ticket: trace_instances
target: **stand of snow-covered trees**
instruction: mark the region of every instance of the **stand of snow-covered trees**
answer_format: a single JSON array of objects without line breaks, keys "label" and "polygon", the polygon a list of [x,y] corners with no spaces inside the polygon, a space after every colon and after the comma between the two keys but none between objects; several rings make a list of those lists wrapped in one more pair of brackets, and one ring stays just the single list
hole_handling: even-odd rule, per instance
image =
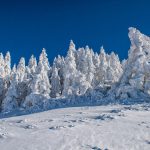
[{"label": "stand of snow-covered trees", "polygon": [[142,34],[134,28],[129,28],[129,37],[131,42],[131,46],[128,55],[128,59],[121,62],[116,54],[112,52],[111,54],[106,54],[104,49],[102,46],[99,54],[93,52],[93,50],[88,47],[76,49],[75,44],[71,40],[66,58],[59,56],[55,58],[52,65],[50,66],[45,49],[42,50],[38,62],[32,54],[27,66],[25,64],[25,59],[21,57],[19,64],[11,67],[11,57],[8,51],[4,57],[2,53],[0,55],[0,108],[1,112],[10,112],[19,109],[19,108],[36,110],[45,109],[70,105],[93,104],[101,104],[121,102],[135,102],[150,101],[150,38]]}]

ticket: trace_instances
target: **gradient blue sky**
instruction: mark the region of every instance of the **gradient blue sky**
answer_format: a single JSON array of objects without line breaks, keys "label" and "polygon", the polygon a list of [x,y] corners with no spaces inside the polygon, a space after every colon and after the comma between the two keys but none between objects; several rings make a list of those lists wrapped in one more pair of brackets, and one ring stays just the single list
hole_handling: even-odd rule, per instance
[{"label": "gradient blue sky", "polygon": [[13,63],[18,61],[21,56],[23,56],[28,60],[31,54],[34,54],[37,58],[44,46],[47,50],[48,55],[51,62],[55,56],[59,55],[66,55],[67,50],[70,39],[73,39],[77,47],[82,47],[88,45],[94,49],[94,51],[99,52],[100,47],[102,44],[107,52],[114,51],[119,54],[121,59],[126,58],[130,44],[128,37],[128,27],[132,26],[138,28],[142,32],[150,36],[150,0],[140,0],[51,0],[47,1],[43,0],[40,1],[36,0],[19,0],[21,1],[13,0],[6,0],[4,1],[0,0],[0,51],[4,53],[8,50],[11,52],[12,58]]}]

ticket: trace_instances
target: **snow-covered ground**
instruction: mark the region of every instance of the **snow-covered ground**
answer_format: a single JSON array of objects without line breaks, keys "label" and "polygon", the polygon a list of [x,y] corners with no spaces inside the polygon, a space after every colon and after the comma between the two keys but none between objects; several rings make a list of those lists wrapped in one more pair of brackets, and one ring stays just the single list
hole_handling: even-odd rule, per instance
[{"label": "snow-covered ground", "polygon": [[5,118],[0,119],[0,150],[102,150],[150,150],[150,107],[146,105],[136,105],[132,106],[118,105],[112,106],[104,106],[82,107],[65,108],[46,111],[44,112],[27,115]]}]

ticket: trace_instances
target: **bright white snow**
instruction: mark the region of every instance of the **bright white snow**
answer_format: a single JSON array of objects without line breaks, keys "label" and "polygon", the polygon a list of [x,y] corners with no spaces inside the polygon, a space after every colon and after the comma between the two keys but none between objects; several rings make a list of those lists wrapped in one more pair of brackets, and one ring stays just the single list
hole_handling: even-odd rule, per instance
[{"label": "bright white snow", "polygon": [[123,105],[86,107],[78,107],[57,109],[28,115],[6,118],[2,118],[0,121],[0,149],[3,150],[150,150],[150,106],[146,105],[139,105],[127,106]]}]

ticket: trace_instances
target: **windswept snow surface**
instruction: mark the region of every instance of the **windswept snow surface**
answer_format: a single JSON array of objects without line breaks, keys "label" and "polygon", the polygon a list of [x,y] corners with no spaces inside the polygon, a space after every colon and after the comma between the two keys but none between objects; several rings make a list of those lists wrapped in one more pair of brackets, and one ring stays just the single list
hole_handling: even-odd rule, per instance
[{"label": "windswept snow surface", "polygon": [[33,114],[0,119],[0,150],[150,150],[150,107],[146,103],[141,105],[137,105],[127,106],[123,105],[83,107],[77,107],[57,109]]}]

